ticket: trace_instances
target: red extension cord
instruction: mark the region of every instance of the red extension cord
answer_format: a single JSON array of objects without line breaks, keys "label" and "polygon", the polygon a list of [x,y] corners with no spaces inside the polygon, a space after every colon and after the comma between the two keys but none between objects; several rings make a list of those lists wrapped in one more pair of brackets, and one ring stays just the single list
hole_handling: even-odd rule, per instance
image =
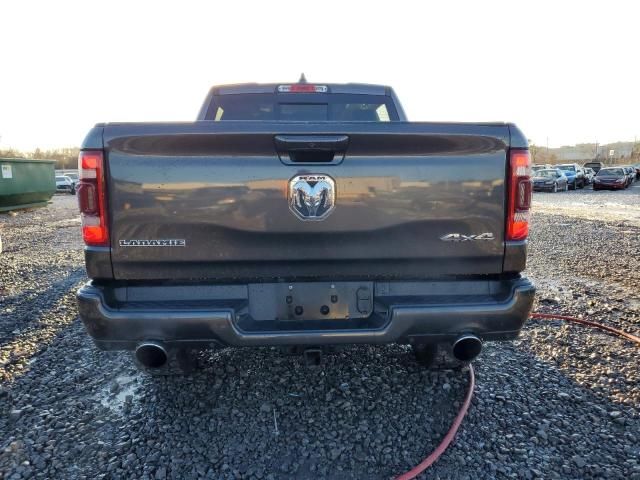
[{"label": "red extension cord", "polygon": [[[455,418],[449,430],[441,442],[432,453],[419,464],[409,471],[398,476],[395,480],[409,480],[414,478],[423,472],[437,461],[451,443],[461,424],[468,410],[472,398],[475,385],[475,376],[473,368],[469,363],[469,383],[466,395],[462,406]],[[606,331],[627,339],[639,345],[640,345],[640,337],[631,334],[615,328],[574,317],[552,314],[532,313],[529,317],[540,319],[557,319],[572,322]]]}]

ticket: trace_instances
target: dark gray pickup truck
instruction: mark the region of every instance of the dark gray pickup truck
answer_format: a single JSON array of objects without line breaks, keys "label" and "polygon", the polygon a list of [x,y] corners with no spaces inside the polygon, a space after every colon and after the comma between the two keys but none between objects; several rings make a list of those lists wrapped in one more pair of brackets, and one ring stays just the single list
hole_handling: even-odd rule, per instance
[{"label": "dark gray pickup truck", "polygon": [[409,123],[391,87],[361,84],[303,84],[244,84],[212,88],[195,123],[109,123],[96,125],[85,138],[79,158],[81,177],[78,187],[87,270],[90,281],[78,291],[79,315],[100,349],[134,350],[138,364],[151,371],[169,370],[171,364],[184,366],[189,351],[226,346],[284,346],[305,352],[308,362],[317,362],[322,348],[338,344],[399,342],[412,345],[419,359],[426,363],[444,352],[464,363],[480,353],[483,341],[515,339],[532,309],[534,286],[519,274],[525,267],[531,188],[528,143],[518,127],[505,123]]}]

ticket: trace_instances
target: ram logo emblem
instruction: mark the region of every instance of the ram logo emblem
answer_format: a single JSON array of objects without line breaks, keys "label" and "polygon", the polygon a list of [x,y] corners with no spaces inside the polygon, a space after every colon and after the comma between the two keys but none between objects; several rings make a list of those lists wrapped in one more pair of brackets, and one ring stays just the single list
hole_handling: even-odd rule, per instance
[{"label": "ram logo emblem", "polygon": [[299,219],[304,220],[316,221],[323,220],[332,212],[335,206],[335,182],[331,177],[321,174],[310,174],[308,175],[299,175],[292,178],[289,182],[289,205],[290,209]]}]

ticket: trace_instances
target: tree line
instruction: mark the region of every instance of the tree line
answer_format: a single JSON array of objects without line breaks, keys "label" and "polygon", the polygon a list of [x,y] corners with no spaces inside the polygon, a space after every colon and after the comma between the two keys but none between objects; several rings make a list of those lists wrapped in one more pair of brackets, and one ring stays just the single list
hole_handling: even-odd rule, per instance
[{"label": "tree line", "polygon": [[79,150],[79,147],[66,147],[68,148],[44,149],[37,148],[33,151],[27,152],[11,148],[5,149],[0,149],[0,158],[20,158],[44,160],[55,160],[55,169],[65,170],[68,169],[76,169]]},{"label": "tree line", "polygon": [[[31,152],[26,152],[15,149],[0,149],[0,158],[25,158],[49,160],[55,160],[55,168],[60,170],[73,169],[77,168],[77,160],[79,151],[79,147],[66,147],[68,148],[46,149],[48,150],[37,148]],[[538,146],[529,140],[531,154],[533,163],[548,164],[553,164],[562,163],[563,160],[559,158],[554,152],[544,147]],[[640,141],[634,144],[631,154],[627,157],[623,156],[615,159],[612,163],[635,163],[640,161]],[[597,155],[594,153],[593,158]]]}]

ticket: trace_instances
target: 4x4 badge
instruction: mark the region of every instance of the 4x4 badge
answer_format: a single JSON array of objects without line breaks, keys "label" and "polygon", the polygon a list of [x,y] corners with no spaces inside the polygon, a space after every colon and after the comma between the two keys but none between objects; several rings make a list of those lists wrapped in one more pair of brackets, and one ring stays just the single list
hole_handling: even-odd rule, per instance
[{"label": "4x4 badge", "polygon": [[488,232],[475,235],[468,235],[457,233],[453,233],[447,234],[441,237],[440,236],[440,240],[448,242],[462,242],[466,241],[487,240],[494,240],[494,237],[493,233]]}]

